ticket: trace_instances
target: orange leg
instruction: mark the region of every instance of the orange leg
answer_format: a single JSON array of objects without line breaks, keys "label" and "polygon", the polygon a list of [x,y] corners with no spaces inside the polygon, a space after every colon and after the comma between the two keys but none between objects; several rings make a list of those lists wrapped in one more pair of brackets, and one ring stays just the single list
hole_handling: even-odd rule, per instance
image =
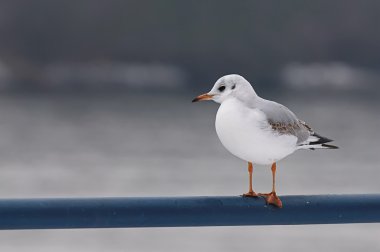
[{"label": "orange leg", "polygon": [[251,162],[248,162],[249,181],[249,189],[248,193],[243,194],[243,197],[257,197],[258,195],[253,191],[252,186],[252,180],[253,166]]},{"label": "orange leg", "polygon": [[263,194],[259,194],[259,196],[264,196],[266,200],[267,204],[271,204],[276,206],[280,208],[282,208],[282,203],[280,199],[276,194],[275,187],[275,183],[276,167],[276,163],[273,163],[271,168],[272,174],[272,191],[271,193]]}]

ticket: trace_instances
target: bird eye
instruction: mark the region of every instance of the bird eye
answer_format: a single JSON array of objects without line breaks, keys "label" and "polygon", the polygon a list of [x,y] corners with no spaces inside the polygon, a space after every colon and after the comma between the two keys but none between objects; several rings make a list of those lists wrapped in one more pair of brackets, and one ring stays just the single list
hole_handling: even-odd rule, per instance
[{"label": "bird eye", "polygon": [[231,88],[232,90],[235,89],[236,85],[233,85]]},{"label": "bird eye", "polygon": [[221,86],[217,89],[221,92],[223,92],[225,90],[225,86]]}]

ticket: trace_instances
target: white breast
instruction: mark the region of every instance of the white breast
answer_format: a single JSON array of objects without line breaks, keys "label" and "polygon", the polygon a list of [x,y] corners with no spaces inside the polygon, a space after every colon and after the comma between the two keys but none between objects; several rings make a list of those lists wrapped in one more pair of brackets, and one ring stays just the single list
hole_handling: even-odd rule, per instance
[{"label": "white breast", "polygon": [[232,98],[223,102],[220,106],[217,113],[215,124],[218,137],[226,149],[239,158],[252,163],[265,165],[267,164],[271,164],[285,157],[295,151],[297,139],[295,136],[274,134],[270,126],[267,122],[265,114],[261,111],[257,109],[247,107],[237,99]]}]

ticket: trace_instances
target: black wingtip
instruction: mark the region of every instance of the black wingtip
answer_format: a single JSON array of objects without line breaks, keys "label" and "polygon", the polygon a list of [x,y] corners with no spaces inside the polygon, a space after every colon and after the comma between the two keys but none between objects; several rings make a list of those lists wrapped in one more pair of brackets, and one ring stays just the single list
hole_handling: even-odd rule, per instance
[{"label": "black wingtip", "polygon": [[339,147],[334,145],[326,144],[322,144],[322,146],[327,148],[330,149],[339,149]]},{"label": "black wingtip", "polygon": [[317,137],[318,139],[318,141],[314,142],[312,142],[313,145],[320,144],[329,143],[327,142],[332,142],[333,140],[326,137],[320,135],[314,132],[313,136]]}]

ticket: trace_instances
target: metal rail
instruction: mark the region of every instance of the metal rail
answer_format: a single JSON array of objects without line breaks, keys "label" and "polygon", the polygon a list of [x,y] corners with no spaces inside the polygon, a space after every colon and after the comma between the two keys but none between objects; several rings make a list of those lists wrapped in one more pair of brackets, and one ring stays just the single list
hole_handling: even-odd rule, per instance
[{"label": "metal rail", "polygon": [[284,206],[281,210],[272,206],[267,206],[263,198],[245,198],[237,196],[217,197],[181,197],[145,198],[77,198],[47,199],[0,199],[0,229],[53,229],[86,228],[166,227],[220,226],[257,225],[289,225],[312,224],[363,223],[371,223],[380,222],[380,194],[366,195],[324,195],[302,196],[281,196]]}]

